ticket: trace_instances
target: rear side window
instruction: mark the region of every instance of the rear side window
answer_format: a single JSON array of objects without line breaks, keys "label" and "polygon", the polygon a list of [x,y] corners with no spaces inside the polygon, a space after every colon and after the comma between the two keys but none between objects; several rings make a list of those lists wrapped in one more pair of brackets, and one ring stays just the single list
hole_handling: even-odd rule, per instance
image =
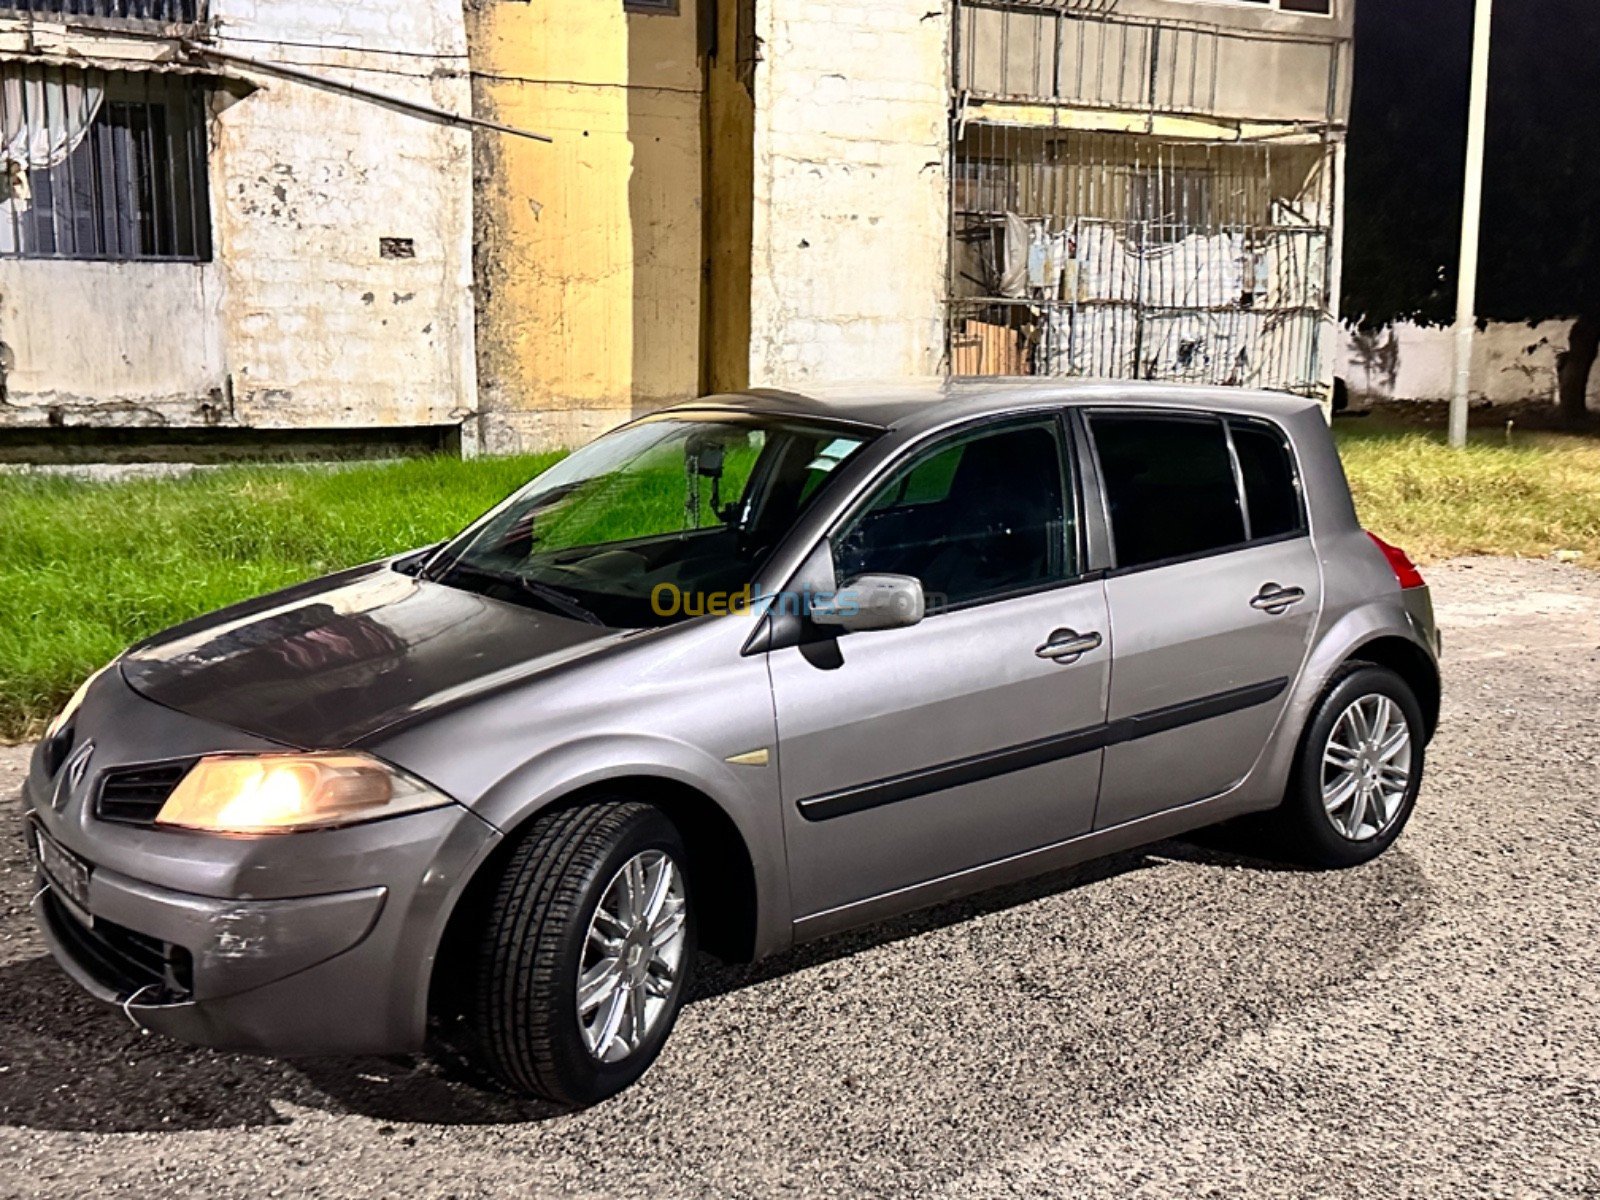
[{"label": "rear side window", "polygon": [[1230,425],[1244,485],[1252,538],[1258,540],[1289,536],[1305,532],[1306,528],[1302,501],[1291,450],[1283,434],[1271,426],[1255,422],[1233,421]]},{"label": "rear side window", "polygon": [[1088,418],[1102,474],[1118,568],[1131,568],[1223,550],[1246,543],[1245,521],[1223,421],[1203,417],[1102,413]]}]

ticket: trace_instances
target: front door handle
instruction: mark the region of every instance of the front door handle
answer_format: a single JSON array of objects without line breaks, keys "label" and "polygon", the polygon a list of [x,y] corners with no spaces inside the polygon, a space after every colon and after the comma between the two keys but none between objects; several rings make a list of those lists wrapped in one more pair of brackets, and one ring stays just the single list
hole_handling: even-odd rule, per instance
[{"label": "front door handle", "polygon": [[1304,589],[1296,587],[1283,587],[1275,583],[1267,583],[1250,602],[1254,608],[1272,615],[1280,615],[1296,604],[1306,600],[1306,593]]},{"label": "front door handle", "polygon": [[1066,665],[1074,663],[1084,655],[1099,648],[1103,643],[1102,634],[1095,632],[1080,635],[1070,628],[1054,631],[1046,643],[1038,647],[1035,652],[1038,657]]}]

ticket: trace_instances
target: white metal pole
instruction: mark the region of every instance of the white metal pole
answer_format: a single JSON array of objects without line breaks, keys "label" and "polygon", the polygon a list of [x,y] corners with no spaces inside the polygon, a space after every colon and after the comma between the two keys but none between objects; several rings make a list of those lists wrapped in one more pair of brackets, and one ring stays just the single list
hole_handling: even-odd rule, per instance
[{"label": "white metal pole", "polygon": [[1475,332],[1478,266],[1484,169],[1493,0],[1476,0],[1476,8],[1461,248],[1458,278],[1458,305],[1455,330],[1455,377],[1450,413],[1450,445],[1463,448],[1467,443],[1468,409],[1473,345]]}]

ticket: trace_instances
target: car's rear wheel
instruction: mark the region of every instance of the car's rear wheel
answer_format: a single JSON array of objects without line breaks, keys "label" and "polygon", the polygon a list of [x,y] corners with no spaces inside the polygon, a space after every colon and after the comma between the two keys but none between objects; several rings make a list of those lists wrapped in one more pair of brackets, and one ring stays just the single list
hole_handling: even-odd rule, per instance
[{"label": "car's rear wheel", "polygon": [[487,907],[465,1014],[472,1035],[468,1046],[484,1067],[516,1091],[570,1107],[595,1103],[629,1086],[650,1067],[670,1032],[682,1003],[695,950],[694,899],[683,867],[688,858],[679,831],[663,813],[648,805],[621,800],[600,802],[539,816],[513,850]]},{"label": "car's rear wheel", "polygon": [[1336,678],[1315,710],[1301,740],[1294,772],[1276,824],[1280,849],[1288,856],[1316,867],[1341,868],[1368,862],[1384,853],[1400,835],[1413,812],[1423,776],[1425,729],[1420,704],[1403,678],[1386,668],[1354,663]]}]

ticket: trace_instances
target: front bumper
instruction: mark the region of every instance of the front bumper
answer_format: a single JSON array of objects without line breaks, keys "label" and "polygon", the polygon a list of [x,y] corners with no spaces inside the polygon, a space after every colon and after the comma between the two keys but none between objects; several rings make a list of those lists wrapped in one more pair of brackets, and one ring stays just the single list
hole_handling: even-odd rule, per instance
[{"label": "front bumper", "polygon": [[[424,1041],[433,961],[454,901],[500,835],[465,808],[453,805],[347,828],[258,838],[236,838],[117,825],[96,819],[89,802],[96,775],[107,766],[217,749],[251,749],[230,732],[156,706],[134,694],[112,672],[95,687],[80,716],[80,738],[97,742],[91,768],[77,786],[67,786],[38,752],[22,795],[37,832],[83,864],[88,880],[50,886],[42,867],[33,911],[51,951],[64,970],[90,994],[146,1028],[206,1047],[280,1055],[397,1053],[418,1050]],[[158,756],[150,754],[150,726],[166,726]],[[119,743],[128,729],[138,730],[137,753]]]}]

